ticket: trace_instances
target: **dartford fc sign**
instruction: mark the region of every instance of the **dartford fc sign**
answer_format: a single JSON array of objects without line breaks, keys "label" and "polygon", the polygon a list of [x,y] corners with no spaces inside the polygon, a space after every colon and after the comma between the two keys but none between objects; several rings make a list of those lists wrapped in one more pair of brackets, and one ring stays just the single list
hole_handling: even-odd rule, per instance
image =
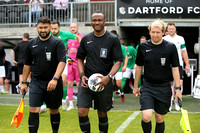
[{"label": "dartford fc sign", "polygon": [[200,0],[117,0],[118,18],[200,18]]}]

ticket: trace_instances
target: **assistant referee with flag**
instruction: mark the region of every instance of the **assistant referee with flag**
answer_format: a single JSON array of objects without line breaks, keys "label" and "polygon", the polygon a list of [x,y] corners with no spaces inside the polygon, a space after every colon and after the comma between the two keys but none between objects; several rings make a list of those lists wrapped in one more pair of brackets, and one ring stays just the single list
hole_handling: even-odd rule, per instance
[{"label": "assistant referee with flag", "polygon": [[26,84],[27,78],[31,70],[31,80],[30,87],[29,104],[30,108],[29,121],[29,133],[36,133],[38,129],[39,125],[39,113],[41,105],[45,102],[50,113],[52,130],[53,130],[53,133],[57,133],[59,128],[60,120],[60,114],[58,109],[61,105],[63,93],[62,84],[62,80],[61,75],[63,71],[66,64],[66,53],[64,45],[61,39],[50,35],[50,28],[51,22],[48,17],[39,17],[37,25],[37,29],[39,36],[29,41],[25,54],[25,60],[23,72],[23,80],[21,88],[21,91],[27,91],[27,86]]},{"label": "assistant referee with flag", "polygon": [[[155,133],[164,133],[165,126],[164,121],[164,117],[169,110],[171,99],[172,92],[170,82],[172,79],[172,74],[175,82],[176,97],[182,100],[182,97],[180,89],[180,83],[179,68],[178,70],[179,63],[177,51],[176,47],[174,44],[164,40],[162,38],[166,29],[164,22],[160,20],[156,20],[150,24],[149,28],[149,32],[151,39],[139,45],[136,62],[136,73],[133,93],[135,97],[138,97],[141,92],[140,100],[142,115],[142,120],[141,124],[144,133],[151,133],[152,126],[151,121],[154,108],[155,112],[155,116],[156,124]],[[144,82],[139,92],[138,83],[141,76],[143,66],[144,68]]]}]

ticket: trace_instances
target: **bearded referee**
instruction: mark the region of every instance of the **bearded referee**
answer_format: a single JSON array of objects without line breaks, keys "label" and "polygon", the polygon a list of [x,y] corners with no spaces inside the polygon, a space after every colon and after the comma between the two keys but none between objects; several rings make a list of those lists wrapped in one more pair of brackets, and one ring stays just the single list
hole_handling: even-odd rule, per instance
[{"label": "bearded referee", "polygon": [[[89,109],[92,105],[92,101],[94,100],[94,109],[98,109],[97,110],[99,121],[99,133],[108,133],[108,122],[107,111],[111,110],[112,104],[112,97],[113,89],[112,78],[121,66],[121,62],[123,61],[122,52],[120,44],[119,38],[103,28],[106,22],[104,13],[100,11],[97,11],[92,14],[92,26],[94,31],[83,37],[77,52],[77,57],[78,59],[77,64],[80,75],[81,82],[79,86],[78,95],[78,99],[77,103],[78,107],[79,123],[82,133],[90,133],[90,122],[88,117]],[[88,88],[86,81],[93,73],[100,73],[104,76],[101,77],[100,87],[103,86],[105,87],[103,91],[99,92],[94,92]],[[86,58],[86,63],[84,67],[84,61]],[[113,61],[116,63],[113,65]]]},{"label": "bearded referee", "polygon": [[[178,55],[176,47],[174,44],[169,42],[162,39],[166,29],[164,22],[160,20],[156,20],[150,24],[149,28],[149,32],[151,39],[139,45],[136,62],[136,74],[133,93],[135,97],[138,97],[141,92],[140,100],[142,115],[142,120],[141,124],[144,133],[151,133],[152,126],[151,121],[153,110],[155,110],[155,118],[156,122],[155,133],[164,133],[165,126],[164,121],[164,117],[169,110],[172,92],[170,82],[172,79],[172,74],[175,82],[176,96],[182,101],[180,82],[179,69],[178,70],[179,62]],[[138,84],[139,80],[141,76],[143,66],[144,68],[144,82],[139,93]]]},{"label": "bearded referee", "polygon": [[37,24],[37,31],[39,36],[29,41],[25,54],[25,64],[23,70],[23,80],[21,88],[22,93],[25,90],[27,93],[27,78],[31,70],[31,77],[30,90],[29,101],[30,111],[28,125],[29,123],[29,133],[36,133],[38,129],[39,125],[39,113],[41,105],[42,105],[44,101],[49,109],[51,124],[53,133],[57,133],[59,128],[60,120],[60,114],[58,109],[61,105],[63,93],[62,84],[62,80],[61,75],[63,71],[66,64],[66,53],[64,45],[62,41],[58,38],[50,35],[50,28],[51,22],[48,17],[39,17]]}]

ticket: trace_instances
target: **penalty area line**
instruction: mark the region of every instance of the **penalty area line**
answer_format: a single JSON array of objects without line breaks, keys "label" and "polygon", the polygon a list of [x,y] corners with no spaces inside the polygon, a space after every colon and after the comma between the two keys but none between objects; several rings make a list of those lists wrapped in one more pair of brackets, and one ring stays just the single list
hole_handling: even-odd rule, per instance
[{"label": "penalty area line", "polygon": [[116,133],[122,133],[126,128],[135,118],[141,111],[137,111],[135,112],[130,116],[128,117],[126,121],[123,122],[120,126],[115,132]]}]

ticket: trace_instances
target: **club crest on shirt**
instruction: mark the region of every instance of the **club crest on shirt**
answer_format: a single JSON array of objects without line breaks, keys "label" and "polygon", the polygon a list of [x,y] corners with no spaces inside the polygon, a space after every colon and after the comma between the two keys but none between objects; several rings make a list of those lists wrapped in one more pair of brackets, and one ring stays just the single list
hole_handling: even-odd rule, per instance
[{"label": "club crest on shirt", "polygon": [[165,66],[166,62],[166,58],[161,58],[161,66]]},{"label": "club crest on shirt", "polygon": [[74,46],[74,43],[72,43],[72,46]]},{"label": "club crest on shirt", "polygon": [[107,49],[105,48],[101,48],[100,53],[100,57],[103,58],[107,58]]}]

